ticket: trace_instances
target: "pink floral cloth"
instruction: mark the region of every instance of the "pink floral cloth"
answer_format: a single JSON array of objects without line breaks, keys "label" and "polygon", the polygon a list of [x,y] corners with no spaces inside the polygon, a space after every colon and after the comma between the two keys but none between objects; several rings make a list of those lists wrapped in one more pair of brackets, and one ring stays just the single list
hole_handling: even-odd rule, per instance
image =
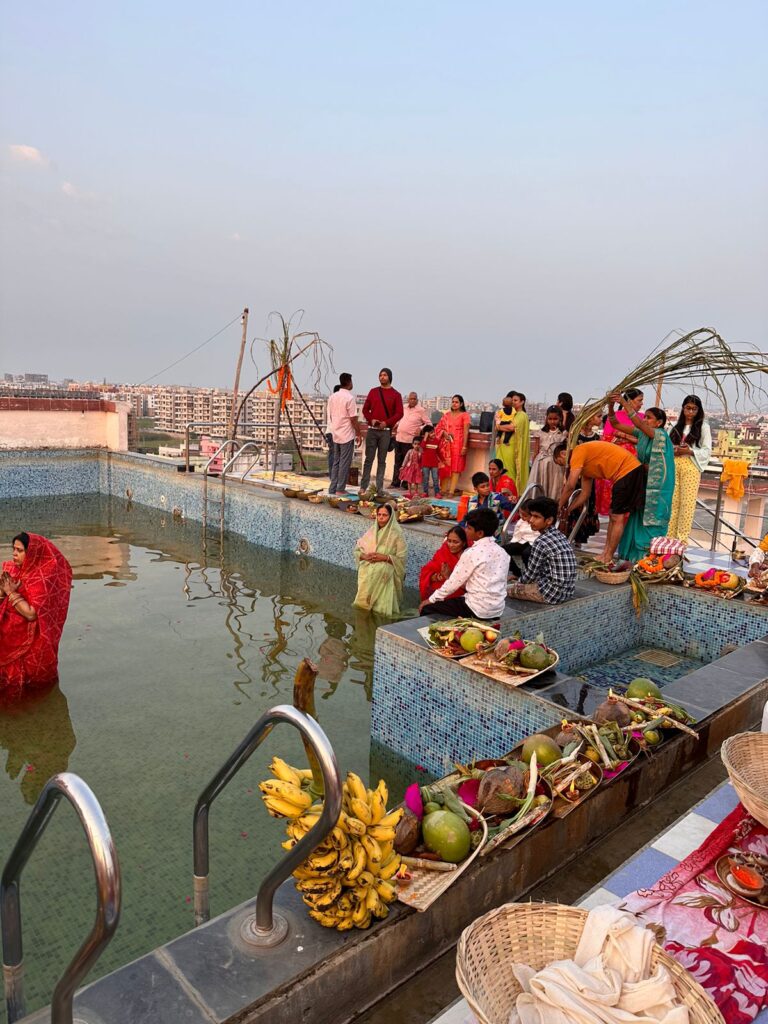
[{"label": "pink floral cloth", "polygon": [[630,893],[620,907],[634,913],[655,931],[658,942],[690,972],[714,1000],[728,1024],[749,1024],[768,1003],[768,909],[758,908],[730,891],[720,880],[715,869],[716,862],[733,847],[768,857],[768,832],[739,805],[714,830],[701,846],[660,879],[652,888]]}]

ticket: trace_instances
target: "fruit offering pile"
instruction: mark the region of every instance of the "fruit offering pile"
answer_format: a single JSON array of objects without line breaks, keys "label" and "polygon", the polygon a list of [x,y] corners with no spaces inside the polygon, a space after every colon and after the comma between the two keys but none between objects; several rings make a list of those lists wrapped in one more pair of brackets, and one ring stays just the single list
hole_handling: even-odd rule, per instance
[{"label": "fruit offering pile", "polygon": [[511,671],[517,674],[538,673],[551,667],[558,660],[555,652],[545,645],[543,634],[539,633],[534,640],[524,640],[518,631],[510,638],[505,638],[498,641],[493,649],[492,654],[495,660]]},{"label": "fruit offering pile", "polygon": [[[388,913],[388,905],[397,898],[397,890],[392,880],[400,868],[401,860],[394,848],[396,829],[403,814],[402,808],[387,812],[388,790],[382,779],[374,790],[369,790],[355,773],[349,772],[343,788],[343,809],[332,832],[293,873],[297,888],[313,919],[323,926],[345,931],[354,928],[367,929],[374,918],[385,918]],[[323,809],[323,802],[314,800],[309,790],[312,774],[310,769],[295,769],[276,756],[269,766],[274,777],[259,784],[263,800],[272,817],[287,818],[285,849],[291,850],[316,824]]]},{"label": "fruit offering pile", "polygon": [[474,620],[458,618],[434,623],[428,627],[426,639],[429,646],[438,653],[446,657],[460,657],[485,650],[498,639],[499,628],[492,628]]}]

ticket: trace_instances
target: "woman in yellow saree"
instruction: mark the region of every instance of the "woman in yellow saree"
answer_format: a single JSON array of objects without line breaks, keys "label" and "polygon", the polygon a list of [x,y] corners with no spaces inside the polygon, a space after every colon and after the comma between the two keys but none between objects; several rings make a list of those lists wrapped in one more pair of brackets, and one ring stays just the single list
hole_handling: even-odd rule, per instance
[{"label": "woman in yellow saree", "polygon": [[406,562],[406,541],[391,504],[378,506],[375,524],[356,542],[355,557],[358,564],[358,590],[353,603],[355,607],[375,612],[391,618],[399,616]]},{"label": "woman in yellow saree", "polygon": [[496,418],[497,441],[496,456],[503,462],[506,473],[514,480],[518,493],[522,494],[528,481],[530,465],[530,434],[529,419],[525,408],[526,396],[520,392],[510,391],[503,401],[503,407],[497,411]]}]

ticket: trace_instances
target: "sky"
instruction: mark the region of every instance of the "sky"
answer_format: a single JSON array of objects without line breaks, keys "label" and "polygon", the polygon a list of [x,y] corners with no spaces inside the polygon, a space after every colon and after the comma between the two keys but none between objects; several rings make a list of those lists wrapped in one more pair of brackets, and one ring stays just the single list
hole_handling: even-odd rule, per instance
[{"label": "sky", "polygon": [[[768,72],[768,6],[763,2],[493,2],[236,2],[5,2],[0,12],[0,372],[47,372],[53,377],[228,386],[233,378],[243,306],[250,307],[249,340],[267,335],[269,312],[304,309],[303,329],[316,330],[333,346],[335,369],[353,372],[357,391],[373,386],[380,366],[391,366],[399,389],[491,400],[514,388],[540,400],[569,389],[579,401],[613,386],[672,330],[713,326],[729,341],[768,348]],[[219,337],[166,373],[158,373],[234,320]],[[248,360],[242,383],[254,384],[258,369]],[[255,343],[256,365],[265,370],[265,346]]]}]

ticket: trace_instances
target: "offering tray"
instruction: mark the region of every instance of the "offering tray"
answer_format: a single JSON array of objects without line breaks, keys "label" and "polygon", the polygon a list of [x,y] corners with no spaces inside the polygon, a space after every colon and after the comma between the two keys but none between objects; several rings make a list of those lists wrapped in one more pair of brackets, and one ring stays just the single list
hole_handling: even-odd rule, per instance
[{"label": "offering tray", "polygon": [[717,860],[715,867],[717,876],[721,882],[729,891],[744,901],[762,909],[768,908],[768,888],[751,896],[746,895],[741,888],[737,889],[733,887],[729,880],[731,869],[731,855],[724,855]]},{"label": "offering tray", "polygon": [[515,688],[545,673],[556,669],[559,662],[559,655],[551,648],[546,649],[555,656],[555,660],[545,668],[540,670],[526,669],[518,665],[512,669],[496,659],[492,652],[485,652],[472,654],[463,660],[463,666],[497,681],[510,688]]},{"label": "offering tray", "polygon": [[458,619],[446,620],[432,623],[431,626],[420,627],[417,631],[429,649],[440,656],[452,660],[465,659],[471,656],[473,652],[468,652],[462,648],[458,642],[453,643],[449,648],[436,642],[429,631],[437,626],[447,630],[451,629],[458,631],[473,628],[479,629],[484,634],[492,631],[495,635],[494,639],[485,642],[492,645],[498,637],[499,629],[481,621],[465,618]]}]

